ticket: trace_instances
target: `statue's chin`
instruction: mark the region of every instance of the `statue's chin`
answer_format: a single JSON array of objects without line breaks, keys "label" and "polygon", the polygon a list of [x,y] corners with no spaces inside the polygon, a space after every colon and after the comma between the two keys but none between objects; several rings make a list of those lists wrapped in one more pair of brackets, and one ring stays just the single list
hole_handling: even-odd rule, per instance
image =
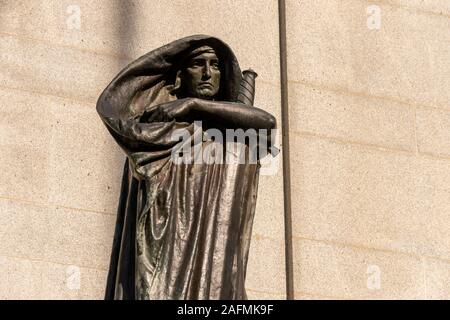
[{"label": "statue's chin", "polygon": [[210,100],[212,100],[215,94],[212,90],[208,89],[201,89],[197,91],[197,97],[201,99]]}]

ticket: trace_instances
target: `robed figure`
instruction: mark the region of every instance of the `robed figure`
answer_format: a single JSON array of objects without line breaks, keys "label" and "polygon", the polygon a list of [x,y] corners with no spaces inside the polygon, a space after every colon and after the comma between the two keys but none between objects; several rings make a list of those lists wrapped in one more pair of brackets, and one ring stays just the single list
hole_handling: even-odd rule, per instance
[{"label": "robed figure", "polygon": [[[148,53],[130,64],[107,87],[98,100],[97,110],[110,133],[126,154],[121,193],[105,298],[112,299],[246,299],[245,284],[246,267],[256,200],[260,164],[246,157],[244,162],[236,163],[199,161],[175,162],[174,152],[181,144],[206,147],[215,142],[204,138],[205,129],[216,128],[221,132],[227,129],[274,129],[275,117],[260,109],[238,101],[243,78],[236,56],[225,43],[214,37],[199,35],[180,39]],[[189,133],[187,140],[174,139],[174,133],[181,130]],[[223,152],[238,157],[238,149],[228,148],[225,142]],[[195,126],[194,121],[202,121],[202,127]]]}]

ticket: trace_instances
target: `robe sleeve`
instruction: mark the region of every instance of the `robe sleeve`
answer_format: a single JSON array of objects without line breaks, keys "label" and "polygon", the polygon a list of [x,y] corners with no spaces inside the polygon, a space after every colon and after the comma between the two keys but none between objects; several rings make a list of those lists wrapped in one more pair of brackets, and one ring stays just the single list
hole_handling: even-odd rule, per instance
[{"label": "robe sleeve", "polygon": [[133,62],[118,74],[99,97],[97,104],[97,111],[109,131],[119,145],[125,152],[128,158],[133,175],[139,179],[147,178],[160,168],[170,159],[171,151],[179,142],[172,139],[174,130],[185,128],[189,129],[191,124],[180,122],[158,122],[146,123],[140,119],[148,117],[158,104],[170,101],[175,98],[170,96],[170,86],[166,82],[165,76],[170,67],[163,49],[158,49],[145,55]]}]

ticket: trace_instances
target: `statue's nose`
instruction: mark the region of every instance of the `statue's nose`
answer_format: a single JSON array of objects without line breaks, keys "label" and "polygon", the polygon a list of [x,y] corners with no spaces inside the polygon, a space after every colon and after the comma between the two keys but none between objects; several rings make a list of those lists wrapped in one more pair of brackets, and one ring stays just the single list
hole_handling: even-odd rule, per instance
[{"label": "statue's nose", "polygon": [[203,77],[208,79],[209,78],[211,77],[211,72],[210,67],[209,65],[205,65],[203,75]]}]

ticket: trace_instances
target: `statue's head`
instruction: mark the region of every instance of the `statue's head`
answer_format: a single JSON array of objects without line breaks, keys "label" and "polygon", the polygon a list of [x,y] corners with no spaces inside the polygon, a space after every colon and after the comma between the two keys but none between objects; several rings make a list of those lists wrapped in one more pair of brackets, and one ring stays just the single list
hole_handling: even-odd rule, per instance
[{"label": "statue's head", "polygon": [[176,87],[178,88],[179,96],[186,97],[192,97],[211,100],[215,98],[218,94],[220,89],[221,71],[220,62],[215,50],[211,47],[206,45],[202,45],[191,51],[183,61],[180,69],[177,74]]}]

